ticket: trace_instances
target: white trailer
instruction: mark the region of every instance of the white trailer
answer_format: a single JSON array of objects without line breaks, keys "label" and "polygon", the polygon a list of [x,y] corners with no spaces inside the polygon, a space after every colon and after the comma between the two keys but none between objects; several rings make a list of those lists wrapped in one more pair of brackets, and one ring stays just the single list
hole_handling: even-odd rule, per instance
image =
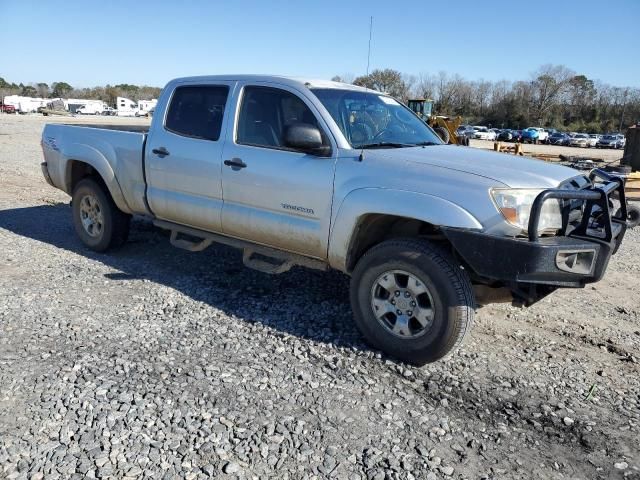
[{"label": "white trailer", "polygon": [[138,111],[136,112],[136,116],[147,116],[152,109],[155,109],[155,107],[157,103],[157,99],[153,99],[149,100],[139,100],[138,103]]}]

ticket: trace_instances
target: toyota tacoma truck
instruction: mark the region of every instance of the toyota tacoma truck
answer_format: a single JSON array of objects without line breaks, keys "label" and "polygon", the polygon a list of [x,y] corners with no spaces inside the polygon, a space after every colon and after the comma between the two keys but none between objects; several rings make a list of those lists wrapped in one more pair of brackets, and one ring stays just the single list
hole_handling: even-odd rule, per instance
[{"label": "toyota tacoma truck", "polygon": [[[125,243],[132,214],[148,217],[156,226],[169,231],[173,246],[197,252],[216,242],[242,248],[244,265],[273,275],[297,265],[320,269],[335,269],[350,275],[350,299],[356,324],[369,344],[400,360],[419,365],[442,358],[458,346],[471,327],[476,306],[508,300],[527,307],[559,288],[576,288],[601,279],[627,228],[623,181],[597,169],[586,176],[573,169],[523,157],[446,144],[410,110],[390,96],[368,89],[334,82],[247,75],[190,77],[173,80],[164,88],[150,126],[46,124],[42,135],[43,173],[48,183],[70,194],[74,229],[85,246],[101,252]],[[614,198],[621,203],[620,213],[613,214]]]}]

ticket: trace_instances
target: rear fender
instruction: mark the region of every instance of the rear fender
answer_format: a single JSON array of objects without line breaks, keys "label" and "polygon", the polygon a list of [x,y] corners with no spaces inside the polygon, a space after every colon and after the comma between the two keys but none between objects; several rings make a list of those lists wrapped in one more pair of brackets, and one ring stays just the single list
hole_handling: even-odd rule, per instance
[{"label": "rear fender", "polygon": [[349,250],[353,236],[357,231],[357,227],[365,215],[376,214],[399,216],[422,221],[438,226],[481,230],[482,225],[471,213],[451,201],[431,195],[400,190],[377,188],[363,188],[352,191],[345,197],[333,218],[329,242],[328,259],[330,266],[346,273]]},{"label": "rear fender", "polygon": [[62,153],[66,160],[65,167],[65,190],[69,195],[73,195],[72,188],[72,166],[74,161],[86,163],[95,169],[101,177],[109,191],[117,207],[122,211],[126,213],[132,213],[125,199],[116,177],[115,171],[117,166],[117,157],[114,148],[106,142],[99,142],[99,149],[95,147],[86,144],[74,143],[67,146]]}]

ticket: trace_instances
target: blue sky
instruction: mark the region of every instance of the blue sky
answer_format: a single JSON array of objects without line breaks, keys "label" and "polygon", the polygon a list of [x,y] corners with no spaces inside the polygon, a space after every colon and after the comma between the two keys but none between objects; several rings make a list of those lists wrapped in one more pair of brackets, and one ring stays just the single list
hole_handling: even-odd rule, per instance
[{"label": "blue sky", "polygon": [[17,83],[65,81],[77,87],[124,83],[162,85],[173,77],[198,74],[239,73],[268,73],[323,78],[346,73],[358,75],[366,71],[369,16],[374,17],[371,69],[390,67],[411,74],[446,72],[457,73],[469,79],[506,80],[527,79],[538,66],[546,63],[563,64],[576,71],[614,85],[640,87],[640,62],[637,45],[640,28],[640,0],[470,1],[390,1],[278,0],[250,1],[158,0],[154,1],[0,0],[0,76]]}]

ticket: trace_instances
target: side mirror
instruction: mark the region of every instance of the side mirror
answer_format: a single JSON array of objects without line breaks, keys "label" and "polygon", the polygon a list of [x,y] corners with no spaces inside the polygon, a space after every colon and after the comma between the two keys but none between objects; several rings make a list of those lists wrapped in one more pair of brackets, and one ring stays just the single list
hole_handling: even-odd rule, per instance
[{"label": "side mirror", "polygon": [[304,123],[297,123],[288,127],[285,137],[285,143],[287,147],[293,148],[298,150],[316,155],[327,155],[330,151],[330,147],[323,144],[321,133],[319,129],[312,125]]}]

